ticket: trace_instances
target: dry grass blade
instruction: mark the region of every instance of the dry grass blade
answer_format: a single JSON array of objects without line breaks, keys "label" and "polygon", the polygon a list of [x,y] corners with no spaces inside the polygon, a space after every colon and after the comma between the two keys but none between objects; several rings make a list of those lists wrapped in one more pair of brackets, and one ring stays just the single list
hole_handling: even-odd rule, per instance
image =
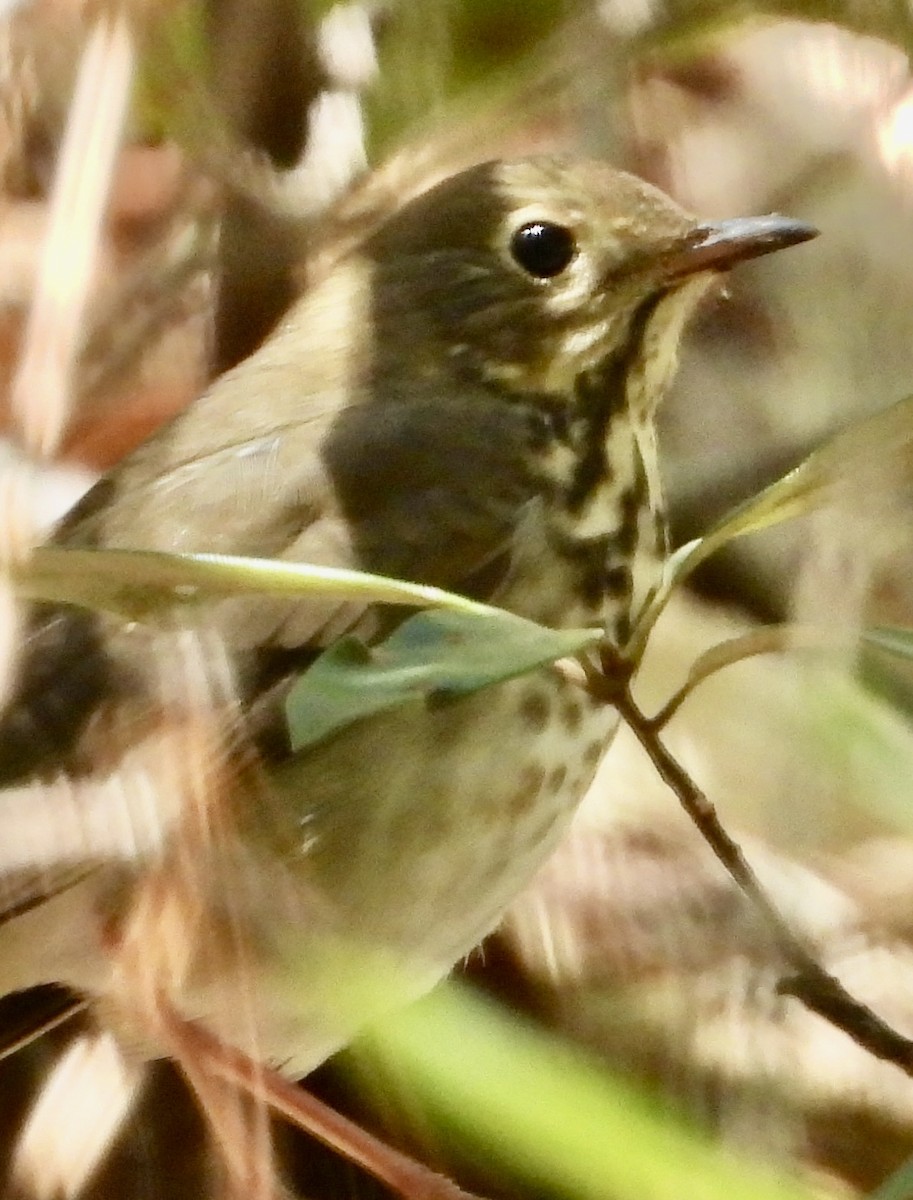
[{"label": "dry grass blade", "polygon": [[38,285],[26,333],[25,346],[12,391],[12,406],[25,445],[33,454],[47,456],[56,448],[65,422],[73,383],[73,370],[82,335],[85,308],[116,154],[120,142],[133,70],[133,47],[125,16],[120,12],[112,18],[100,17],[85,46],[50,204],[49,230],[43,249]]},{"label": "dry grass blade", "polygon": [[353,1162],[357,1163],[396,1192],[412,1200],[471,1200],[472,1195],[446,1178],[389,1147],[294,1084],[222,1042],[200,1025],[185,1020],[173,1011],[164,1010],[162,1019],[178,1062],[193,1062],[195,1069],[209,1072],[211,1078],[228,1081],[249,1096],[258,1098],[291,1123],[311,1133]]},{"label": "dry grass blade", "polygon": [[81,415],[100,410],[126,384],[149,349],[167,328],[190,310],[204,309],[207,303],[205,281],[214,257],[213,215],[201,209],[195,226],[176,227],[146,257],[96,316],[80,356],[79,376],[76,382],[78,410]]},{"label": "dry grass blade", "polygon": [[[56,449],[66,420],[85,307],[116,151],[120,141],[133,67],[133,49],[123,14],[99,19],[85,47],[50,204],[49,229],[43,249],[36,291],[11,392],[11,408],[20,441],[30,454],[48,456]],[[4,568],[24,561],[33,542],[30,470],[26,462],[14,462],[5,467],[1,499],[0,560]],[[19,624],[12,591],[4,579],[0,603],[4,636],[0,656],[4,689],[10,686]]]},{"label": "dry grass blade", "polygon": [[164,1014],[185,1001],[195,978],[218,980],[218,991],[210,1000],[211,1015],[216,1022],[230,1011],[231,1029],[255,1059],[260,1057],[256,1003],[243,918],[239,861],[243,854],[233,820],[233,802],[241,790],[253,785],[232,755],[229,725],[235,697],[229,667],[218,639],[184,629],[169,637],[158,636],[161,726],[154,740],[158,756],[145,786],[165,794],[175,812],[159,854],[148,858],[119,920],[111,949],[115,982],[114,1002],[127,1025],[162,1053],[175,1055],[198,1097],[227,1181],[228,1194],[268,1200],[281,1195],[274,1166],[266,1111],[258,1095],[252,1096],[211,1076],[203,1062],[171,1039]]}]

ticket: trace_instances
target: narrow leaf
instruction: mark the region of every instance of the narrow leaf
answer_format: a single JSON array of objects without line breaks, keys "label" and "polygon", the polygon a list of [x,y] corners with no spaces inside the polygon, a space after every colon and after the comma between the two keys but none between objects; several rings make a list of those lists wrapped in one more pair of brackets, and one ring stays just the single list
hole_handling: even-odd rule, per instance
[{"label": "narrow leaf", "polygon": [[863,630],[861,634],[862,640],[877,648],[900,658],[908,660],[913,659],[913,628],[893,626],[877,626]]},{"label": "narrow leaf", "polygon": [[655,719],[659,725],[664,725],[697,687],[718,672],[731,665],[759,655],[809,649],[845,650],[854,646],[856,641],[855,633],[848,632],[844,635],[811,626],[785,623],[779,625],[765,626],[720,642],[702,653],[690,668],[685,682],[662,709]]},{"label": "narrow leaf", "polygon": [[808,513],[828,499],[839,487],[864,489],[868,493],[892,473],[885,470],[886,464],[898,466],[913,453],[913,395],[854,424],[837,434],[813,452],[797,467],[728,514],[705,535],[682,546],[668,560],[661,585],[639,618],[628,652],[634,662],[639,659],[650,631],[666,605],[672,592],[702,563],[721,547],[738,538]]},{"label": "narrow leaf", "polygon": [[437,588],[401,582],[358,571],[264,559],[208,554],[173,554],[152,551],[71,549],[48,546],[36,549],[30,559],[14,571],[13,580],[19,594],[30,599],[69,603],[113,613],[130,620],[144,620],[177,604],[190,604],[242,594],[261,594],[274,596],[355,599],[370,603],[443,607],[462,612],[490,615],[501,611]]},{"label": "narrow leaf", "polygon": [[405,1080],[413,1103],[423,1103],[450,1140],[460,1143],[471,1153],[501,1165],[537,1192],[582,1200],[732,1200],[809,1200],[810,1190],[786,1172],[729,1152],[652,1100],[628,1080],[612,1075],[582,1054],[525,1025],[463,989],[450,984],[378,1026],[355,1049],[364,1053],[373,1079],[386,1067],[389,1081]]}]

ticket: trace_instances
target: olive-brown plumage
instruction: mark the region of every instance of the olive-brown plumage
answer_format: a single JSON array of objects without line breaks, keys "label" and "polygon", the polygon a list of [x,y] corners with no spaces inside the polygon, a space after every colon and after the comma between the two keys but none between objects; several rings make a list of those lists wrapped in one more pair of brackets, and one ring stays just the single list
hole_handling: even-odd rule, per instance
[{"label": "olive-brown plumage", "polygon": [[[776,217],[703,226],[656,189],[600,164],[545,158],[488,163],[454,176],[410,203],[317,279],[265,345],[99,483],[57,531],[61,544],[248,554],[366,569],[461,591],[557,627],[599,623],[621,639],[655,579],[663,529],[653,430],[654,410],[673,372],[681,329],[713,274],[744,258],[812,236],[807,227]],[[246,597],[217,604],[204,619],[223,635],[271,784],[270,819],[258,823],[256,804],[239,808],[246,846],[234,917],[258,980],[265,1051],[292,1071],[304,1071],[351,1034],[372,1006],[338,1004],[341,966],[338,939],[404,967],[403,996],[427,988],[488,931],[558,838],[590,779],[616,720],[551,671],[501,685],[445,705],[417,704],[359,722],[300,756],[288,752],[280,703],[284,682],[344,630],[375,637],[384,619],[371,607]],[[130,714],[118,727],[130,732],[155,696],[154,638],[83,613],[43,610],[36,618],[19,691],[0,730],[0,777],[7,785],[48,770],[93,770],[99,713]],[[104,865],[85,878],[65,952],[12,955],[0,989],[56,980],[103,993],[109,976],[99,927],[110,915]],[[238,1034],[216,1011],[217,976],[200,967],[182,1000],[187,1011]],[[5,942],[52,918],[38,905],[0,929],[0,962]],[[292,958],[309,981],[304,993],[283,983]]]}]

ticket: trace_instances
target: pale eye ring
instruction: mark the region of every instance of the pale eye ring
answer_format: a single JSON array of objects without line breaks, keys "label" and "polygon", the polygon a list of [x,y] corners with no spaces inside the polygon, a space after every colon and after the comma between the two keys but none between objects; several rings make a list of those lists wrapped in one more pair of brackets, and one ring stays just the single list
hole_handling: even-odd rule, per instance
[{"label": "pale eye ring", "polygon": [[510,249],[513,258],[524,271],[537,278],[544,279],[552,278],[563,272],[577,254],[577,245],[572,231],[565,226],[547,221],[532,221],[524,224],[515,231],[511,238]]}]

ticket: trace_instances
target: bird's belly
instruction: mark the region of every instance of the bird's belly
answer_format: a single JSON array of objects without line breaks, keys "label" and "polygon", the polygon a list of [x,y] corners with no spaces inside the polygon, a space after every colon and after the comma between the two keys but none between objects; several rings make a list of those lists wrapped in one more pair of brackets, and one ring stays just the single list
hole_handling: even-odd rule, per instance
[{"label": "bird's belly", "polygon": [[[307,753],[273,781],[271,801],[257,788],[239,809],[240,825],[208,862],[174,861],[177,878],[189,867],[202,872],[189,891],[203,902],[206,915],[173,996],[180,1009],[233,1044],[252,1051],[295,1075],[305,1074],[376,1018],[425,993],[485,936],[548,855],[586,790],[617,722],[616,714],[552,672],[543,671],[451,702],[415,703],[360,722]],[[116,992],[113,1011],[132,1041],[154,1054],[142,1016],[135,1023],[129,1012],[129,965],[105,943],[122,874],[101,868],[57,904],[44,904],[3,928],[4,991],[58,979],[92,996]],[[275,806],[272,820],[263,805]]]},{"label": "bird's belly", "polygon": [[[275,1032],[264,1036],[266,1045],[286,1041],[285,1053],[271,1056],[305,1070],[376,1015],[426,991],[489,932],[550,852],[590,783],[598,761],[618,722],[615,714],[554,674],[543,672],[440,706],[415,705],[363,722],[304,758],[295,778],[285,776],[283,789],[293,786],[301,808],[299,854],[290,871],[305,880],[315,908],[281,933],[284,946],[269,953],[271,961],[297,961],[306,985],[286,1002],[266,1004]],[[375,997],[353,1000],[366,979],[387,979]],[[325,1011],[314,1009],[317,995]]]}]

